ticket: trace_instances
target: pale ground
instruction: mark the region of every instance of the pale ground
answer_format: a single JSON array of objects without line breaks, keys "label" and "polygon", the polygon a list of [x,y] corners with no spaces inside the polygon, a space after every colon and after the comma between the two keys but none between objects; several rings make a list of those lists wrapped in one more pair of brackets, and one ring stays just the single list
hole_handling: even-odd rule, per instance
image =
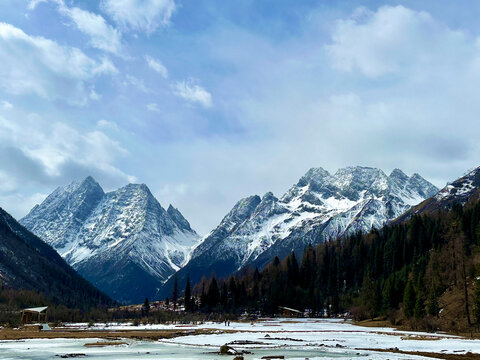
[{"label": "pale ground", "polygon": [[[245,360],[258,359],[267,355],[285,355],[285,359],[357,359],[427,359],[418,356],[357,350],[361,348],[376,349],[386,349],[397,348],[404,351],[415,351],[435,353],[463,354],[469,352],[480,354],[480,340],[471,340],[449,335],[399,331],[389,328],[360,327],[340,320],[326,319],[273,319],[254,323],[232,323],[230,327],[223,324],[208,323],[196,326],[170,325],[133,326],[122,324],[109,324],[107,330],[133,330],[138,329],[155,330],[201,328],[224,330],[234,330],[234,333],[226,333],[186,336],[156,341],[141,341],[130,339],[124,340],[128,344],[96,348],[84,347],[85,343],[97,342],[97,339],[36,339],[16,341],[0,341],[0,359],[57,359],[63,355],[75,353],[85,354],[87,359],[204,359],[233,359],[233,356],[223,356],[207,353],[217,351],[221,345],[235,341],[246,341],[251,343],[244,345],[231,345],[237,350],[248,350],[254,354],[245,356]],[[87,328],[86,324],[68,324],[67,327],[76,329]],[[96,324],[92,329],[101,330],[105,329],[105,324]]]}]

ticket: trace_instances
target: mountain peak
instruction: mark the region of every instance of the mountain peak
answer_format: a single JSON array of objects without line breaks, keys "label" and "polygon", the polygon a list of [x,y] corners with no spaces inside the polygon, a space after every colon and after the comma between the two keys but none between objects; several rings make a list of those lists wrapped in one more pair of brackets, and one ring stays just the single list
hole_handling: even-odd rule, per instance
[{"label": "mountain peak", "polygon": [[334,176],[338,178],[341,177],[347,177],[360,178],[371,177],[381,175],[385,175],[382,170],[377,168],[361,166],[349,166],[347,167],[338,169]]},{"label": "mountain peak", "polygon": [[462,203],[466,202],[474,195],[479,193],[480,183],[480,167],[477,167],[458,179],[449,184],[442,189],[435,195],[435,199],[440,202],[447,203],[445,204],[455,201]]},{"label": "mountain peak", "polygon": [[230,211],[224,218],[221,223],[229,223],[231,227],[235,227],[250,217],[261,202],[261,198],[257,195],[254,195],[244,198],[238,201]]},{"label": "mountain peak", "polygon": [[82,182],[82,183],[91,184],[98,184],[96,180],[91,176],[90,175],[86,177]]},{"label": "mountain peak", "polygon": [[198,236],[180,212],[171,205],[166,212],[145,184],[129,184],[105,194],[92,177],[87,177],[84,181],[73,183],[52,193],[43,203],[36,207],[21,221],[24,226],[42,238],[56,249],[68,263],[87,279],[116,299],[123,301],[138,301],[142,298],[153,296],[156,289],[186,261],[193,246],[197,244]]},{"label": "mountain peak", "polygon": [[272,199],[278,200],[277,199],[274,195],[273,192],[267,192],[267,194],[266,192],[262,198],[262,201],[264,201]]},{"label": "mountain peak", "polygon": [[170,204],[167,210],[167,212],[170,217],[178,227],[182,230],[192,231],[190,224],[178,209],[174,207]]},{"label": "mountain peak", "polygon": [[391,173],[389,176],[391,178],[395,178],[403,180],[408,180],[408,177],[401,169],[395,168]]},{"label": "mountain peak", "polygon": [[329,172],[324,169],[321,167],[315,167],[317,168],[313,168],[309,169],[305,175],[301,177],[297,185],[301,187],[305,186],[312,183],[313,182],[317,183],[322,182],[323,179],[330,176]]},{"label": "mountain peak", "polygon": [[213,231],[208,234],[200,245],[194,250],[188,263],[178,273],[178,277],[184,280],[188,273],[194,281],[199,281],[202,275],[209,276],[213,271],[219,276],[227,276],[237,271],[250,266],[265,266],[274,256],[283,257],[294,251],[299,254],[308,244],[316,244],[326,240],[362,231],[370,231],[372,227],[379,228],[408,209],[412,203],[416,204],[425,199],[415,188],[411,188],[406,182],[398,181],[395,176],[409,178],[398,170],[393,172],[393,179],[388,177],[382,170],[370,167],[352,166],[338,170],[333,176],[321,168],[312,168],[278,200],[270,191],[261,198],[255,195],[240,200]]},{"label": "mountain peak", "polygon": [[[398,222],[403,221],[409,218],[414,214],[426,214],[436,212],[434,211],[449,209],[456,204],[465,204],[471,201],[477,201],[480,197],[480,167],[479,167],[472,170],[463,176],[448,184],[439,191],[434,192],[435,187],[430,184],[432,188],[427,187],[428,191],[431,193],[428,199],[415,206],[410,209],[396,220]],[[429,183],[418,174],[414,174],[410,179],[421,184],[425,181],[428,185]]]}]

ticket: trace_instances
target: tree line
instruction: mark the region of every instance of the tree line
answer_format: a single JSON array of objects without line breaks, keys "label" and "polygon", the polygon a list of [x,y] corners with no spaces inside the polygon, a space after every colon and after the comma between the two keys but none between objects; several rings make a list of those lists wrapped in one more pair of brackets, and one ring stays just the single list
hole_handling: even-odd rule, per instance
[{"label": "tree line", "polygon": [[477,284],[479,247],[480,243],[480,202],[454,206],[451,210],[425,215],[415,215],[405,222],[386,226],[379,230],[372,229],[368,234],[358,233],[332,241],[307,246],[298,260],[294,252],[281,261],[277,256],[264,270],[251,269],[227,278],[217,279],[214,275],[208,279],[204,277],[191,291],[188,279],[185,290],[186,311],[221,312],[227,313],[256,312],[267,315],[277,314],[280,306],[291,307],[315,316],[328,316],[347,314],[359,319],[374,318],[378,316],[388,317],[394,323],[400,320],[408,320],[417,324],[424,320],[423,327],[437,326],[441,300],[445,298],[447,290],[461,301],[461,311],[457,310],[460,319],[452,320],[475,328],[480,322],[480,288]]}]

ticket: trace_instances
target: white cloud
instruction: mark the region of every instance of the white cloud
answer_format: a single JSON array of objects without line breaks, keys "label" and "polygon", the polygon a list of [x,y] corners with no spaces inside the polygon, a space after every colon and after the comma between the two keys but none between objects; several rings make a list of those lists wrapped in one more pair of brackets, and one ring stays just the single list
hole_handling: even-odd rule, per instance
[{"label": "white cloud", "polygon": [[97,101],[101,99],[102,97],[101,95],[97,93],[93,87],[92,87],[90,91],[89,98],[90,96],[90,99]]},{"label": "white cloud", "polygon": [[1,103],[1,105],[4,110],[8,110],[13,108],[13,104],[10,103],[10,102],[3,100]]},{"label": "white cloud", "polygon": [[116,123],[112,121],[104,120],[106,119],[102,119],[97,122],[97,127],[101,129],[111,129],[116,131],[120,130],[119,129]]},{"label": "white cloud", "polygon": [[48,194],[36,192],[30,195],[24,195],[18,192],[11,192],[7,193],[0,193],[0,202],[7,212],[8,211],[14,218],[19,219],[27,214],[35,205],[39,204],[46,198]]},{"label": "white cloud", "polygon": [[28,5],[29,10],[34,10],[39,3],[50,1],[57,4],[59,13],[71,19],[79,31],[89,36],[90,38],[90,45],[101,50],[119,55],[122,48],[120,31],[108,24],[102,16],[76,7],[70,7],[66,6],[63,0],[32,0]]},{"label": "white cloud", "polygon": [[17,184],[14,178],[6,173],[4,171],[0,170],[0,194],[3,193],[8,193],[13,191],[17,189]]},{"label": "white cloud", "polygon": [[123,83],[124,86],[131,86],[142,92],[147,93],[149,92],[149,90],[145,84],[145,82],[141,79],[132,75],[127,74]]},{"label": "white cloud", "polygon": [[121,52],[122,45],[121,44],[121,35],[119,31],[108,24],[102,16],[86,11],[76,7],[71,8],[65,7],[60,8],[61,13],[70,17],[74,22],[79,30],[89,36],[90,36],[90,43],[92,46],[101,50],[117,54]]},{"label": "white cloud", "polygon": [[93,81],[95,77],[104,74],[112,74],[118,72],[115,67],[107,58],[97,61],[89,57],[77,48],[59,45],[54,41],[41,37],[27,35],[20,29],[5,23],[0,23],[0,74],[0,88],[12,94],[34,93],[45,98],[62,98],[72,104],[83,105],[88,101],[90,91],[86,88],[87,83]]},{"label": "white cloud", "polygon": [[112,139],[100,130],[95,130],[83,133],[69,125],[61,122],[43,118],[35,114],[31,114],[23,118],[14,120],[0,117],[0,141],[2,149],[9,148],[18,149],[24,157],[37,164],[47,177],[58,177],[62,175],[65,168],[76,168],[93,169],[97,172],[113,177],[126,179],[130,181],[132,177],[118,169],[114,164],[117,159],[127,156],[128,152],[116,141]]},{"label": "white cloud", "polygon": [[212,107],[212,98],[210,93],[198,84],[198,79],[189,78],[188,80],[180,81],[174,84],[174,94],[181,97],[190,102],[198,103],[207,108]]},{"label": "white cloud", "polygon": [[147,110],[153,112],[159,112],[160,110],[158,106],[159,105],[155,103],[151,103],[147,105]]},{"label": "white cloud", "polygon": [[168,71],[167,69],[160,60],[154,58],[146,55],[145,60],[146,60],[149,67],[158,73],[164,78],[168,78]]},{"label": "white cloud", "polygon": [[152,33],[159,27],[168,25],[171,17],[176,7],[174,0],[102,0],[101,5],[102,10],[112,18],[123,30],[144,31],[148,33]]},{"label": "white cloud", "polygon": [[[365,75],[373,78],[403,71],[441,65],[455,57],[459,58],[465,56],[466,35],[459,31],[452,30],[440,24],[428,13],[409,9],[402,6],[382,6],[375,12],[361,8],[356,10],[350,18],[337,21],[332,36],[332,43],[326,46],[326,50],[332,61],[334,67],[340,70],[349,72],[358,70]],[[445,53],[449,56],[443,57]]]},{"label": "white cloud", "polygon": [[31,0],[28,5],[28,9],[30,10],[34,10],[38,4],[47,2],[50,0]]}]

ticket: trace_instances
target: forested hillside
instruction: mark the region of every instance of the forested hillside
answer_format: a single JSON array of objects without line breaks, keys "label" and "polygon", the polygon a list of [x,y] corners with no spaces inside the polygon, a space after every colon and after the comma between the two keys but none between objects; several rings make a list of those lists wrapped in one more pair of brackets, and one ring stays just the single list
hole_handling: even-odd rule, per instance
[{"label": "forested hillside", "polygon": [[413,216],[405,222],[388,226],[363,235],[359,233],[345,238],[306,248],[301,259],[297,259],[293,253],[281,261],[277,257],[262,271],[252,270],[228,279],[204,279],[193,289],[201,298],[200,308],[206,311],[222,311],[233,312],[248,309],[268,314],[277,313],[280,305],[308,311],[313,315],[336,315],[348,312],[358,319],[373,318],[379,316],[388,317],[393,324],[403,323],[419,328],[444,328],[461,331],[476,328],[480,322],[480,288],[475,277],[479,274],[480,224],[480,201],[471,201],[464,205],[458,204],[449,210]]},{"label": "forested hillside", "polygon": [[[61,304],[70,308],[88,310],[95,307],[115,304],[110,298],[101,292],[75,272],[58,254],[55,250],[22,226],[12,217],[2,209],[0,209],[0,305],[6,302],[10,305],[12,297],[17,297],[18,293],[10,290],[27,290],[31,292],[25,292],[21,304],[26,306],[39,305],[38,301],[42,301],[54,304]],[[24,300],[32,298],[32,302]]]}]

